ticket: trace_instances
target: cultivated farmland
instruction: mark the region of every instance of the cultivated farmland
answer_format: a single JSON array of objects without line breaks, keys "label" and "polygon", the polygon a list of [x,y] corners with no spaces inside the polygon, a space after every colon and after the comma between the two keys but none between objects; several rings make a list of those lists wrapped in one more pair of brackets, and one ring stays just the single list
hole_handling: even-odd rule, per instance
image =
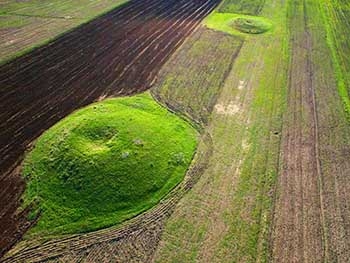
[{"label": "cultivated farmland", "polygon": [[[231,68],[234,60],[238,53],[243,40],[227,35],[200,27],[193,35],[169,61],[162,69],[158,75],[158,79],[151,92],[161,101],[176,112],[180,112],[200,125],[206,124],[215,104],[221,89],[222,84]],[[219,59],[220,63],[216,63]]]},{"label": "cultivated farmland", "polygon": [[[349,262],[350,254],[350,88],[350,23],[350,4],[344,0],[213,0],[167,1],[163,0],[99,1],[38,1],[0,2],[0,32],[5,32],[5,42],[0,42],[0,52],[3,63],[0,67],[0,198],[0,262],[219,262]],[[10,44],[15,35],[19,44]]]},{"label": "cultivated farmland", "polygon": [[[182,199],[167,224],[155,257],[155,262],[243,262],[266,261],[269,254],[268,250],[269,228],[271,223],[274,187],[278,168],[278,153],[287,68],[285,28],[281,26],[276,27],[274,33],[258,36],[251,36],[246,39],[225,80],[206,129],[212,137],[213,149],[208,168],[191,192]],[[284,25],[285,17],[274,10],[286,11],[285,6],[276,5],[266,7],[266,14],[277,25]],[[191,89],[201,89],[201,85],[194,84]],[[235,36],[236,41],[241,39]]]},{"label": "cultivated farmland", "polygon": [[79,0],[75,1],[65,0],[66,1],[57,0],[43,1],[33,0],[27,1],[0,1],[0,32],[1,36],[0,43],[0,62],[1,64],[34,48],[45,43],[68,30],[92,19],[92,18],[110,10],[127,2],[123,0],[115,0],[111,1],[101,0],[94,1],[86,0]]},{"label": "cultivated farmland", "polygon": [[322,10],[324,5],[316,3],[292,3],[289,7],[289,21],[291,29],[291,60],[288,103],[281,147],[281,168],[279,182],[277,188],[277,198],[275,208],[275,221],[273,233],[273,257],[276,262],[285,261],[293,257],[296,261],[335,262],[346,262],[350,256],[349,251],[350,243],[347,237],[349,222],[349,159],[349,144],[348,139],[350,128],[346,118],[346,109],[342,103],[343,95],[341,91],[341,86],[336,85],[338,72],[333,68],[337,61],[324,61],[324,57],[331,55],[331,46],[327,47],[327,43],[320,40],[326,35],[327,21],[323,21]]}]

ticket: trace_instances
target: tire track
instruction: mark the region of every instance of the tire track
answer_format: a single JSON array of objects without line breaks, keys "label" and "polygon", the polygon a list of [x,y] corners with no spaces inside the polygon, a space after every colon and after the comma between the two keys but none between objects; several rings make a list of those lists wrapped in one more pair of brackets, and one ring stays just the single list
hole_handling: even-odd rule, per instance
[{"label": "tire track", "polygon": [[322,180],[318,151],[318,127],[315,97],[311,59],[312,45],[307,16],[305,2],[300,3],[291,3],[292,12],[291,21],[292,33],[291,38],[292,58],[290,70],[289,88],[287,112],[285,118],[285,124],[283,131],[281,150],[282,165],[277,190],[278,195],[276,200],[272,244],[273,249],[272,254],[274,262],[323,262],[325,254],[324,221],[321,184]]}]

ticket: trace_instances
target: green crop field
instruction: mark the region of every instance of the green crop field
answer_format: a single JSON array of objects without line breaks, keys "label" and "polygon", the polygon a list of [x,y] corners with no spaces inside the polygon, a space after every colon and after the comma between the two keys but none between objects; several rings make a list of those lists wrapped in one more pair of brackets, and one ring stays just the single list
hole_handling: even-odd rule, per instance
[{"label": "green crop field", "polygon": [[136,215],[153,206],[182,180],[195,151],[197,133],[189,124],[160,106],[148,95],[140,95],[130,98],[111,99],[89,106],[74,113],[54,126],[38,139],[33,150],[29,153],[24,162],[23,174],[28,181],[27,189],[24,196],[25,204],[36,202],[40,219],[35,227],[30,231],[29,235],[45,235],[84,232],[93,230],[119,223]]},{"label": "green crop field", "polygon": [[350,40],[349,42],[350,25],[349,19],[350,13],[350,4],[348,1],[332,0],[319,1],[323,17],[323,23],[325,24],[327,35],[327,42],[332,52],[333,64],[336,71],[339,91],[341,95],[344,106],[348,114],[348,118],[350,119],[350,73]]}]

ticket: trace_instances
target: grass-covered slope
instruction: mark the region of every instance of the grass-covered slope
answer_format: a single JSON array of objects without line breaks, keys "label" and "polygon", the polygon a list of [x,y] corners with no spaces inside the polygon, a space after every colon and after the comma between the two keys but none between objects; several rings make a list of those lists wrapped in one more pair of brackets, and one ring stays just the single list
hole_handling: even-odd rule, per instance
[{"label": "grass-covered slope", "polygon": [[189,124],[155,102],[149,94],[131,97],[111,99],[89,106],[74,113],[54,126],[42,135],[36,143],[35,147],[27,156],[24,163],[23,174],[29,180],[24,197],[26,203],[37,200],[40,219],[35,227],[30,230],[30,235],[37,234],[41,235],[83,232],[104,227],[117,223],[138,214],[154,205],[182,180],[194,153],[197,142],[197,133]]}]

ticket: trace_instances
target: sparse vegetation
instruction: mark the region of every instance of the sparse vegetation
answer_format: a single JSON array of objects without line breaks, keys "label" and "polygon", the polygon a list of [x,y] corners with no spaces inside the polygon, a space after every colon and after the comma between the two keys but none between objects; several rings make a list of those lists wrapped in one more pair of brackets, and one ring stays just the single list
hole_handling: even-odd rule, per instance
[{"label": "sparse vegetation", "polygon": [[326,39],[331,51],[334,68],[337,76],[338,88],[345,109],[349,120],[350,120],[350,55],[350,43],[349,39],[350,29],[350,24],[349,20],[350,14],[350,2],[346,0],[323,0],[318,3],[323,16],[323,20],[326,30],[327,37]]},{"label": "sparse vegetation", "polygon": [[249,15],[256,15],[260,13],[264,6],[266,0],[225,0],[221,5],[218,10],[222,13],[237,13]]},{"label": "sparse vegetation", "polygon": [[[29,52],[38,47],[44,45],[68,31],[99,16],[112,9],[122,5],[129,0],[99,0],[95,1],[87,0],[69,0],[65,1],[57,0],[47,0],[43,1],[37,0],[28,0],[26,1],[6,1],[0,2],[0,28],[1,32],[0,47],[0,65],[5,63],[10,60]],[[16,37],[13,36],[14,29],[16,32]]]},{"label": "sparse vegetation", "polygon": [[8,15],[0,14],[0,29],[11,29],[20,27],[25,25],[29,23],[28,18],[23,17],[20,19],[17,17],[10,15]]},{"label": "sparse vegetation", "polygon": [[[182,180],[193,155],[196,145],[196,132],[189,124],[160,106],[148,95],[141,95],[129,98],[112,99],[89,106],[74,113],[54,126],[38,139],[32,152],[28,154],[24,164],[23,173],[28,181],[27,189],[24,196],[25,204],[36,200],[40,209],[40,219],[35,227],[31,229],[29,235],[41,235],[84,232],[119,223],[149,208],[154,205]],[[35,216],[31,212],[30,219]]]},{"label": "sparse vegetation", "polygon": [[162,102],[172,109],[185,115],[200,125],[207,123],[221,89],[225,78],[232,66],[233,60],[237,56],[243,40],[202,28],[200,28],[196,33],[187,40],[182,49],[177,52],[168,62],[159,73],[158,80],[151,92]]}]

